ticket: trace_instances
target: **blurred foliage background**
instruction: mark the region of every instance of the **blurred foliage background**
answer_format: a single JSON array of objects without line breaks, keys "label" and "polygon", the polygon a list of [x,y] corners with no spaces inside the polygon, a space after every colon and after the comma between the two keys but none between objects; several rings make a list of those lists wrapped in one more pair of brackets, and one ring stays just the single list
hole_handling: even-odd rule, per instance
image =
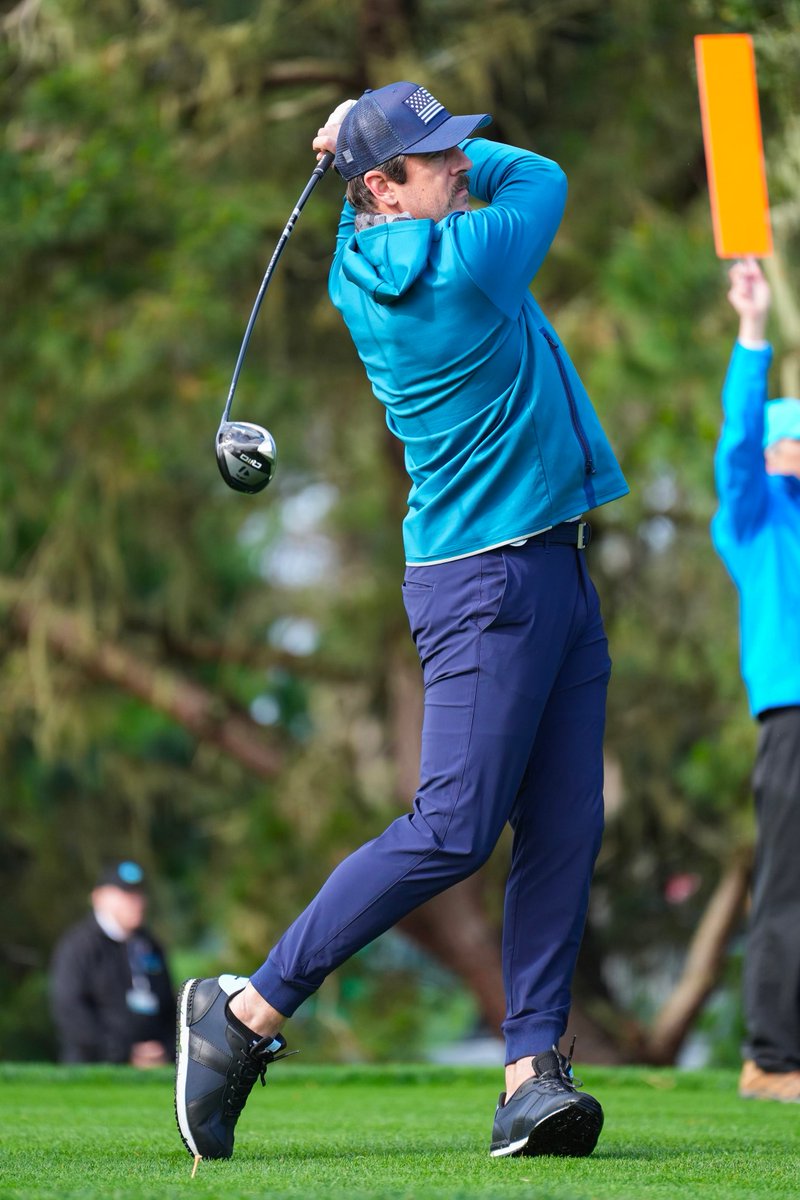
[{"label": "blurred foliage background", "polygon": [[[604,605],[615,665],[608,724],[608,825],[576,987],[584,1058],[673,1060],[699,1018],[716,1060],[737,1056],[741,891],[752,833],[749,779],[755,736],[738,674],[736,596],[708,541],[720,390],[735,327],[711,234],[691,38],[701,31],[754,34],[775,234],[775,392],[799,389],[800,5],[797,0],[479,0],[24,0],[0,4],[0,270],[3,467],[0,473],[0,856],[4,917],[0,942],[0,1056],[49,1057],[54,1045],[42,1024],[48,958],[58,933],[84,910],[97,867],[113,855],[138,857],[153,878],[153,923],[172,949],[175,972],[252,969],[334,864],[407,805],[415,785],[419,684],[400,597],[404,476],[347,335],[326,296],[326,278],[343,186],[331,172],[308,203],[264,302],[235,400],[235,414],[268,425],[279,443],[279,473],[268,491],[253,499],[227,491],[217,472],[212,443],[246,320],[269,255],[313,166],[310,138],[341,99],[400,77],[422,81],[454,111],[492,111],[489,135],[557,158],[571,180],[566,220],[534,288],[580,368],[632,486],[630,497],[595,513],[590,562]],[[303,1044],[330,1058],[415,1057],[466,1032],[495,1031],[500,1007],[496,938],[506,843],[475,880],[420,912],[342,969],[299,1014]],[[708,977],[673,1037],[656,1045],[651,1034],[695,948]],[[691,941],[724,906],[710,946]]]}]

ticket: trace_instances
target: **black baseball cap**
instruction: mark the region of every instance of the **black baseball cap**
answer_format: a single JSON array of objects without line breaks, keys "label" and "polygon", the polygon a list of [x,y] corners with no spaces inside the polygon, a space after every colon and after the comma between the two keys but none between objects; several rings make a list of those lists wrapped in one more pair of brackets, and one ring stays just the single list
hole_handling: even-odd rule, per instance
[{"label": "black baseball cap", "polygon": [[105,866],[99,875],[95,886],[113,886],[128,892],[136,892],[145,890],[145,878],[143,869],[137,862],[130,860],[123,860]]},{"label": "black baseball cap", "polygon": [[360,175],[399,154],[419,154],[449,149],[492,120],[489,114],[454,116],[425,88],[413,82],[400,81],[373,91],[368,89],[346,115],[339,131],[334,165],[341,176],[348,180]]}]

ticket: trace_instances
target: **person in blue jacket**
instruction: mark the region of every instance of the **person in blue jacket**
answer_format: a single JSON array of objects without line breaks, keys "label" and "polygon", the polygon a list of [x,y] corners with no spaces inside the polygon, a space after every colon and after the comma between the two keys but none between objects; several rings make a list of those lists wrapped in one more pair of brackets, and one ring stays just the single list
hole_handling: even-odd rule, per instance
[{"label": "person in blue jacket", "polygon": [[232,976],[185,982],[179,1002],[178,1122],[186,1147],[197,1156],[227,1157],[233,1149],[234,1124],[254,1080],[285,1047],[279,1028],[339,964],[424,902],[477,870],[488,858],[507,822],[514,832],[505,903],[502,949],[506,1003],[506,1088],[496,1109],[491,1154],[591,1154],[604,1121],[600,1103],[579,1091],[559,1042],[567,1028],[571,985],[603,823],[603,736],[610,661],[597,595],[586,568],[587,510],[622,496],[629,490],[565,346],[528,289],[562,221],[567,181],[559,165],[535,153],[470,136],[489,115],[453,116],[423,86],[400,81],[340,107],[312,143],[319,154],[332,152],[348,188],[329,281],[331,299],[342,314],[392,433],[402,442],[411,486],[402,534],[407,562],[402,593],[423,673],[425,700],[419,787],[410,812],[343,861],[249,980]]},{"label": "person in blue jacket", "polygon": [[768,373],[773,353],[765,335],[770,302],[770,289],[755,259],[737,262],[730,270],[730,303],[739,315],[739,332],[723,389],[724,419],[715,462],[719,507],[712,523],[712,540],[739,591],[741,666],[751,712],[760,725],[753,784],[757,816],[757,842],[744,978],[746,1042],[738,1093],[743,1097],[800,1102],[800,708],[800,399],[786,398],[768,401]]}]

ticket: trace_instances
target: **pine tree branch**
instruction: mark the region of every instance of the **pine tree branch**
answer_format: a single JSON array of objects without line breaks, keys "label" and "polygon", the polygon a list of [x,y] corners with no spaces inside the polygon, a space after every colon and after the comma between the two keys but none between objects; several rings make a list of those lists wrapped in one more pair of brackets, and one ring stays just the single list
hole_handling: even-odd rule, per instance
[{"label": "pine tree branch", "polygon": [[85,617],[47,602],[30,598],[23,584],[3,578],[0,582],[0,603],[6,607],[12,627],[27,640],[34,636],[44,641],[49,650],[90,676],[117,687],[173,719],[199,740],[218,747],[260,778],[271,779],[281,770],[284,755],[268,739],[263,727],[206,688],[98,633]]},{"label": "pine tree branch", "polygon": [[180,637],[164,626],[134,617],[127,626],[130,631],[144,634],[155,638],[168,656],[195,663],[215,663],[245,667],[256,670],[279,670],[298,677],[333,683],[351,683],[364,679],[364,672],[354,667],[314,654],[298,655],[270,646],[255,646],[250,642],[221,641],[201,636],[186,638]]}]

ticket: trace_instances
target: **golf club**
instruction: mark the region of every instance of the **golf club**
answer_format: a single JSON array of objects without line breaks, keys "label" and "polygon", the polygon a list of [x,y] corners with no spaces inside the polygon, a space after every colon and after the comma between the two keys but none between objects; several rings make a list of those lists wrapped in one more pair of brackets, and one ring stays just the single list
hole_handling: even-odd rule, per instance
[{"label": "golf club", "polygon": [[335,155],[326,152],[320,159],[298,200],[280,237],[268,265],[250,316],[235,366],[229,391],[216,438],[216,454],[218,466],[224,480],[233,490],[254,494],[264,489],[270,482],[275,472],[276,460],[276,446],[272,435],[263,427],[254,423],[229,420],[233,398],[244,358],[257,315],[276,265],[308,198],[316,185],[332,164]]}]

